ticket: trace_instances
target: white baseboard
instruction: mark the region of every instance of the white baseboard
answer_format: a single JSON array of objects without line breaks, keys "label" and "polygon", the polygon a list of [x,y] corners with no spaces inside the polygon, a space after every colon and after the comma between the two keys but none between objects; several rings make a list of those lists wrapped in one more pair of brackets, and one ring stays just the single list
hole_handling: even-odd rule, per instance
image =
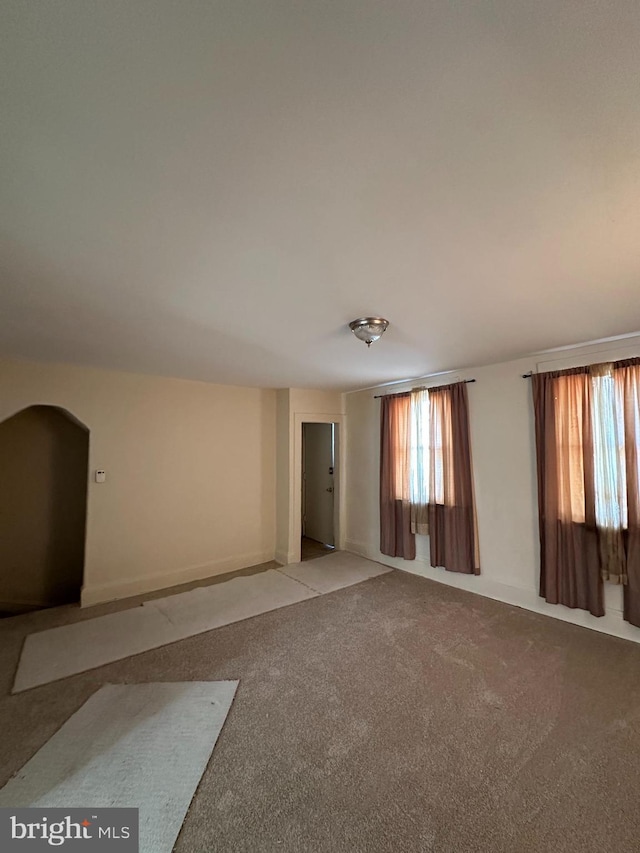
[{"label": "white baseboard", "polygon": [[357,542],[353,540],[346,540],[344,544],[344,550],[355,553],[370,559],[375,559],[375,557],[370,555],[370,553],[376,550],[361,542]]},{"label": "white baseboard", "polygon": [[204,564],[188,567],[167,573],[143,576],[132,580],[120,580],[99,584],[82,586],[81,607],[87,607],[175,586],[193,581],[206,579],[221,574],[257,565],[274,560],[274,552],[256,552],[214,561]]},{"label": "white baseboard", "polygon": [[535,590],[510,585],[490,579],[482,574],[478,576],[460,574],[433,567],[423,559],[419,557],[412,561],[408,561],[383,555],[376,546],[349,540],[345,544],[346,550],[399,570],[420,576],[450,586],[461,589],[583,627],[603,633],[640,643],[640,629],[623,620],[621,610],[608,606],[604,617],[595,617],[585,611],[547,603]]}]

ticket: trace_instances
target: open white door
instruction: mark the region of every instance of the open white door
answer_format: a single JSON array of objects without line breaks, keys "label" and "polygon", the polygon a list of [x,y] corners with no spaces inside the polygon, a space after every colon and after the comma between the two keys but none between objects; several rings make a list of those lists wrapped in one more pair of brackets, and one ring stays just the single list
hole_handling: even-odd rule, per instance
[{"label": "open white door", "polygon": [[335,425],[330,423],[303,423],[302,485],[302,532],[304,536],[331,546],[335,546],[334,521],[334,507]]}]

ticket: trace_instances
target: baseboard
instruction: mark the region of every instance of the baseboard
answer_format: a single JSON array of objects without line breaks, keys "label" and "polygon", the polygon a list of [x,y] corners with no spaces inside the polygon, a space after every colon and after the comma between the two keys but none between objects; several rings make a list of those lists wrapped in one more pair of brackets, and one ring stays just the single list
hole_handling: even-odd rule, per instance
[{"label": "baseboard", "polygon": [[413,561],[408,561],[383,555],[376,546],[349,540],[345,544],[346,550],[396,569],[420,576],[443,584],[477,594],[573,624],[634,642],[640,643],[640,629],[624,621],[620,610],[609,607],[605,617],[595,617],[585,611],[547,603],[535,590],[510,585],[482,576],[464,575],[433,567],[423,559],[418,557]]},{"label": "baseboard", "polygon": [[167,573],[139,577],[133,580],[120,580],[94,585],[85,584],[82,590],[81,607],[86,607],[143,594],[199,580],[203,580],[221,574],[261,564],[274,560],[274,555],[272,551],[250,553],[185,568]]},{"label": "baseboard", "polygon": [[59,605],[59,602],[28,600],[22,601],[0,601],[0,612],[21,614],[27,612],[40,609],[53,607]]},{"label": "baseboard", "polygon": [[374,556],[369,555],[373,553],[374,549],[361,542],[357,542],[353,540],[346,540],[344,544],[344,550],[363,556],[376,561],[382,562]]},{"label": "baseboard", "polygon": [[296,559],[296,556],[292,552],[276,551],[274,560],[284,566],[285,565],[289,565],[296,562],[299,562],[299,558]]}]

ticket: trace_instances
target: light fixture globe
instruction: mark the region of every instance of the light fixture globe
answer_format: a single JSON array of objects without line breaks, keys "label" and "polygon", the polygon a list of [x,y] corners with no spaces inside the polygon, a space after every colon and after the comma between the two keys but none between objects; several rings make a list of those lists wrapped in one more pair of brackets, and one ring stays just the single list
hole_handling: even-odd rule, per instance
[{"label": "light fixture globe", "polygon": [[353,321],[349,323],[349,327],[357,338],[366,343],[368,347],[380,338],[389,325],[389,321],[383,318],[375,317],[365,317]]}]

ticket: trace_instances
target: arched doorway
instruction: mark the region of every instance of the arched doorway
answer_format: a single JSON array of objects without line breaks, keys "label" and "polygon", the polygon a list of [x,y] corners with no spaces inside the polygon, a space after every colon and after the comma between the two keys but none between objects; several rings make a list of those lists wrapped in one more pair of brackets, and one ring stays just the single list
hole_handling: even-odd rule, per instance
[{"label": "arched doorway", "polygon": [[4,616],[79,600],[83,580],[87,501],[89,430],[66,411],[53,406],[35,405],[21,411],[0,424],[0,613]]}]

